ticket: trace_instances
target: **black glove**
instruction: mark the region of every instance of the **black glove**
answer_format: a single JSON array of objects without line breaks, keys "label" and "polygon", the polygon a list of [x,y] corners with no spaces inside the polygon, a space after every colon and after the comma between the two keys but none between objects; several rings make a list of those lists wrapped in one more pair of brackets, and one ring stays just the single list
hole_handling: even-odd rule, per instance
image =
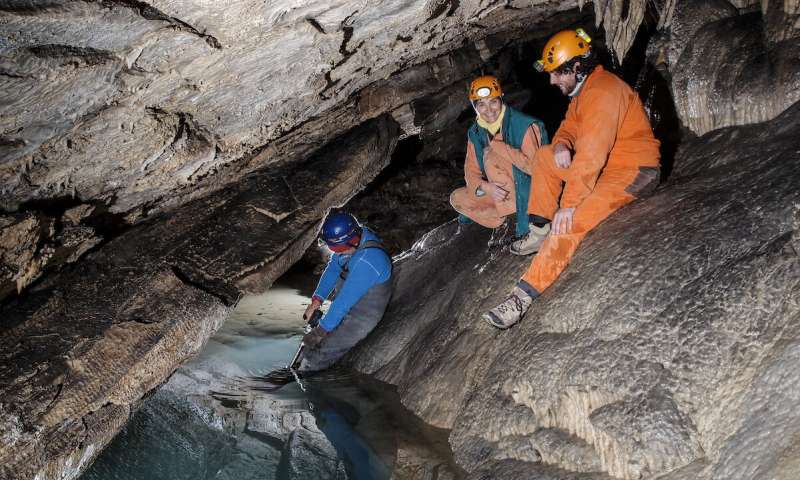
[{"label": "black glove", "polygon": [[329,333],[320,326],[316,326],[303,336],[303,344],[308,348],[313,349],[317,349]]}]

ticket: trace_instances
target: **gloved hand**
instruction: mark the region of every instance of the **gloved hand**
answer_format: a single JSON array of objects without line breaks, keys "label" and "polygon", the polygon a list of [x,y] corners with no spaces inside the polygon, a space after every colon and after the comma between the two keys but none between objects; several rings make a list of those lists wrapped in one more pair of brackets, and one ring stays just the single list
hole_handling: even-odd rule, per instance
[{"label": "gloved hand", "polygon": [[318,325],[310,330],[310,331],[303,336],[303,344],[308,348],[313,349],[317,349],[325,338],[327,337],[328,333],[324,328]]}]

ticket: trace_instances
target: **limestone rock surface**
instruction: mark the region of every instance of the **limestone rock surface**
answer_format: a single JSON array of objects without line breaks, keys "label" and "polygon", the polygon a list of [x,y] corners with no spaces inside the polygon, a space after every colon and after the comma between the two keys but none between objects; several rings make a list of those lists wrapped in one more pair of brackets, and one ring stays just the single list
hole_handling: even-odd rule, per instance
[{"label": "limestone rock surface", "polygon": [[42,213],[22,212],[0,217],[0,301],[14,294],[18,294],[46,273],[60,268],[63,264],[72,263],[101,242],[101,238],[93,227],[81,223],[83,211],[92,208],[84,205],[68,209],[61,218],[55,218]]},{"label": "limestone rock surface", "polygon": [[[509,9],[502,2],[396,1],[367,3],[347,0],[332,2],[201,2],[194,0],[158,0],[147,2],[52,1],[6,2],[0,9],[0,88],[3,114],[0,123],[0,206],[14,210],[29,200],[64,197],[104,201],[113,211],[128,212],[148,204],[150,209],[176,205],[235,181],[258,167],[304,157],[303,145],[316,136],[324,143],[366,120],[393,110],[402,118],[405,104],[421,91],[386,91],[357,101],[355,94],[396,74],[468,44],[492,54],[484,39],[499,32],[521,32],[577,6],[577,1],[532,1]],[[445,67],[435,72],[439,84],[448,84],[452,74]],[[344,116],[343,106],[356,110],[354,114]],[[297,136],[304,124],[312,131]]]},{"label": "limestone rock surface", "polygon": [[4,246],[0,252],[0,278],[2,282],[0,289],[0,298],[4,298],[13,291],[21,291],[32,279],[37,277],[42,264],[46,263],[47,254],[39,250],[39,245],[42,234],[41,230],[48,227],[42,225],[40,219],[32,214],[19,214],[17,215],[0,217],[0,245]]},{"label": "limestone rock surface", "polygon": [[339,459],[335,450],[319,431],[316,435],[306,429],[297,429],[291,433],[285,448],[278,471],[282,478],[297,480],[309,478],[328,478],[338,480],[346,480],[348,477],[343,464]]},{"label": "limestone rock surface", "polygon": [[[0,307],[0,419],[0,435],[4,444],[0,452],[0,478],[74,478],[117,432],[140,397],[160,384],[219,327],[243,291],[265,289],[301,256],[316,235],[319,219],[330,206],[344,203],[386,164],[398,136],[398,125],[387,115],[355,129],[340,145],[308,159],[303,171],[277,168],[248,177],[236,186],[149,221],[108,242],[77,265],[47,279],[28,294]],[[330,172],[322,179],[312,174],[317,171]],[[94,427],[94,418],[105,419]]]},{"label": "limestone rock surface", "polygon": [[[703,0],[695,2],[676,2],[667,41],[662,48],[662,59],[668,65],[676,109],[684,125],[699,135],[723,127],[756,123],[771,120],[800,99],[800,38],[796,7],[784,2],[769,2],[768,15],[758,11],[740,14],[726,1]],[[779,28],[783,33],[774,33]]]},{"label": "limestone rock surface", "polygon": [[800,426],[797,410],[800,335],[800,192],[796,186],[800,177],[800,103],[774,120],[751,126],[720,129],[682,145],[672,178],[651,197],[626,206],[590,234],[561,278],[537,300],[522,322],[507,331],[497,331],[480,319],[480,314],[502,300],[530,260],[486,248],[489,232],[473,225],[459,230],[453,222],[433,231],[398,263],[395,298],[379,328],[347,360],[356,368],[398,385],[403,403],[429,423],[452,430],[450,442],[459,464],[475,478],[552,478],[599,479],[616,478],[771,479],[790,480],[800,475],[795,457]]}]

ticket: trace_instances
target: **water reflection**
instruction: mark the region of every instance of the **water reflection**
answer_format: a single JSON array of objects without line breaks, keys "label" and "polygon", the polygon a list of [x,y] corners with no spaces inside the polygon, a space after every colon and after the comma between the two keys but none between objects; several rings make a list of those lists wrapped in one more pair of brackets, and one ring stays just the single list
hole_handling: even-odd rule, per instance
[{"label": "water reflection", "polygon": [[434,474],[441,478],[457,478],[446,441],[446,433],[425,425],[402,408],[393,389],[389,386],[349,372],[331,371],[304,381],[308,392],[303,392],[294,383],[272,393],[258,392],[242,379],[286,364],[298,345],[303,324],[301,316],[308,301],[296,284],[282,283],[263,295],[244,299],[232,316],[199,356],[178,369],[166,384],[146,400],[124,429],[83,476],[82,480],[281,479],[359,479],[418,478]]},{"label": "water reflection", "polygon": [[337,453],[338,459],[342,461],[350,478],[359,479],[380,479],[389,478],[391,461],[387,464],[355,428],[360,424],[360,415],[348,404],[337,400],[325,394],[323,390],[310,389],[312,410],[317,426],[332,445]]}]

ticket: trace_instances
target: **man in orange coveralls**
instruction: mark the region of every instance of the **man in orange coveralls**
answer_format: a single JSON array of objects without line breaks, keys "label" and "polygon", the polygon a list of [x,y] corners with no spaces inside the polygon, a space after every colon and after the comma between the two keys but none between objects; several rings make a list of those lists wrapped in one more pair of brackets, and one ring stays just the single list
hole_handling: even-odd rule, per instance
[{"label": "man in orange coveralls", "polygon": [[544,218],[552,219],[550,232],[527,270],[506,300],[482,316],[497,328],[507,328],[519,321],[529,308],[534,298],[551,285],[566,267],[584,236],[617,209],[654,189],[658,185],[660,165],[659,143],[655,138],[638,94],[621,79],[598,64],[588,36],[582,29],[558,32],[546,44],[536,69],[550,74],[550,82],[571,98],[567,112],[551,144],[540,148],[535,157],[532,172],[532,213]]},{"label": "man in orange coveralls", "polygon": [[497,228],[502,224],[506,216],[516,212],[516,240],[511,244],[510,251],[521,256],[536,252],[549,231],[549,220],[530,215],[530,171],[533,158],[540,145],[548,143],[547,133],[542,122],[511,107],[503,101],[503,92],[497,77],[485,75],[475,78],[470,84],[469,99],[477,114],[476,121],[468,130],[468,142],[464,168],[466,186],[455,190],[450,197],[451,206],[459,213],[459,223],[476,222],[486,227]]}]

